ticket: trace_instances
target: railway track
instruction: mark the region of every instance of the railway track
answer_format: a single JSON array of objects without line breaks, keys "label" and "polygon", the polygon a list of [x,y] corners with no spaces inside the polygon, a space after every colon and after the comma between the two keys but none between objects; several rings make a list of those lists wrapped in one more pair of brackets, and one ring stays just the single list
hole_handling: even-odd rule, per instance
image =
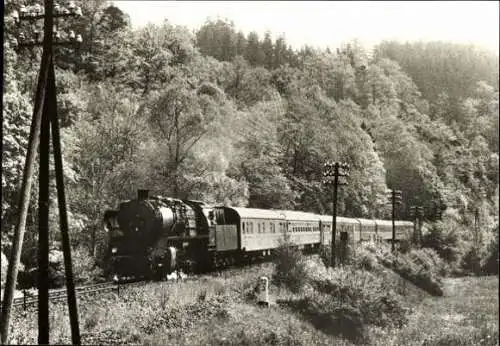
[{"label": "railway track", "polygon": [[[119,293],[121,289],[131,285],[135,285],[146,282],[144,281],[135,281],[119,283],[111,281],[95,284],[75,287],[75,293],[77,297],[114,291]],[[25,309],[30,306],[38,304],[38,294],[31,294],[24,290],[22,295],[24,296],[13,299],[13,307],[22,307]],[[49,291],[49,301],[61,301],[67,299],[67,293],[66,289],[57,289]]]}]

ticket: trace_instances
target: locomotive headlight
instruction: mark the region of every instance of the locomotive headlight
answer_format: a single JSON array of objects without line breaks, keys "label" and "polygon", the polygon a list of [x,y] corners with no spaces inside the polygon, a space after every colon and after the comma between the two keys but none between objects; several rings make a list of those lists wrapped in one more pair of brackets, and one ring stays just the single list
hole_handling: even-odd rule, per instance
[{"label": "locomotive headlight", "polygon": [[112,254],[116,254],[118,249],[115,247],[114,246],[111,250]]}]

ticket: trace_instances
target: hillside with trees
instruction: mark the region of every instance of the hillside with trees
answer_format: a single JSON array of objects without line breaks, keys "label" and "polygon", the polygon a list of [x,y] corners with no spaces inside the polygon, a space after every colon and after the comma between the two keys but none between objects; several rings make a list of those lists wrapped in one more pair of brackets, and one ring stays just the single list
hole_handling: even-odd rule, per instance
[{"label": "hillside with trees", "polygon": [[[332,206],[331,194],[321,183],[323,163],[328,160],[346,161],[352,166],[348,185],[340,190],[339,216],[389,218],[389,213],[385,192],[388,188],[401,189],[405,201],[398,218],[410,219],[410,205],[423,205],[429,232],[443,237],[451,235],[463,255],[472,249],[475,210],[479,210],[480,250],[484,252],[498,233],[499,159],[498,56],[467,46],[438,42],[408,43],[382,42],[370,53],[354,41],[335,49],[292,48],[283,37],[240,32],[231,21],[208,21],[195,33],[167,21],[135,29],[122,11],[102,0],[78,1],[85,15],[75,30],[82,33],[83,42],[79,50],[56,48],[56,77],[72,245],[82,254],[91,254],[99,264],[103,258],[107,239],[100,222],[105,210],[115,208],[120,201],[134,198],[137,188],[149,188],[153,194],[238,206],[300,210],[330,214]],[[9,253],[17,214],[17,201],[26,151],[41,52],[39,48],[16,50],[11,41],[21,30],[7,15],[24,1],[18,0],[6,3],[4,54],[2,190],[2,253]],[[35,266],[37,188],[34,184],[22,260],[27,269]],[[52,183],[51,227],[53,248],[59,248],[56,192]]]}]

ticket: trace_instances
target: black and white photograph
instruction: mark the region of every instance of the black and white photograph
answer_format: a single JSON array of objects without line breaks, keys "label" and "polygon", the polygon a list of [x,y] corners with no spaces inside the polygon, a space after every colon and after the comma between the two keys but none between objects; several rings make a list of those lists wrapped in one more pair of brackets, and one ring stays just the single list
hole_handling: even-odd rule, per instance
[{"label": "black and white photograph", "polygon": [[500,1],[183,1],[43,0],[3,0],[2,101],[1,273],[0,338],[2,345],[16,345],[345,346],[499,346],[499,61]]}]

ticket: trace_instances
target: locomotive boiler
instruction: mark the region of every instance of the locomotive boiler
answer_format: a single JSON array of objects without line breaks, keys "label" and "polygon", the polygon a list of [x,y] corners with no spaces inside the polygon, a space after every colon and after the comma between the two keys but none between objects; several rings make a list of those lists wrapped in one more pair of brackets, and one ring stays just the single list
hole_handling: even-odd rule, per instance
[{"label": "locomotive boiler", "polygon": [[208,239],[209,221],[211,210],[206,208],[203,203],[195,201],[187,201],[159,196],[149,196],[148,190],[139,190],[137,198],[120,204],[118,210],[110,210],[105,213],[104,220],[105,230],[109,233],[110,271],[119,276],[149,276],[160,278],[176,269],[188,266],[203,266],[203,252],[206,252]]}]

